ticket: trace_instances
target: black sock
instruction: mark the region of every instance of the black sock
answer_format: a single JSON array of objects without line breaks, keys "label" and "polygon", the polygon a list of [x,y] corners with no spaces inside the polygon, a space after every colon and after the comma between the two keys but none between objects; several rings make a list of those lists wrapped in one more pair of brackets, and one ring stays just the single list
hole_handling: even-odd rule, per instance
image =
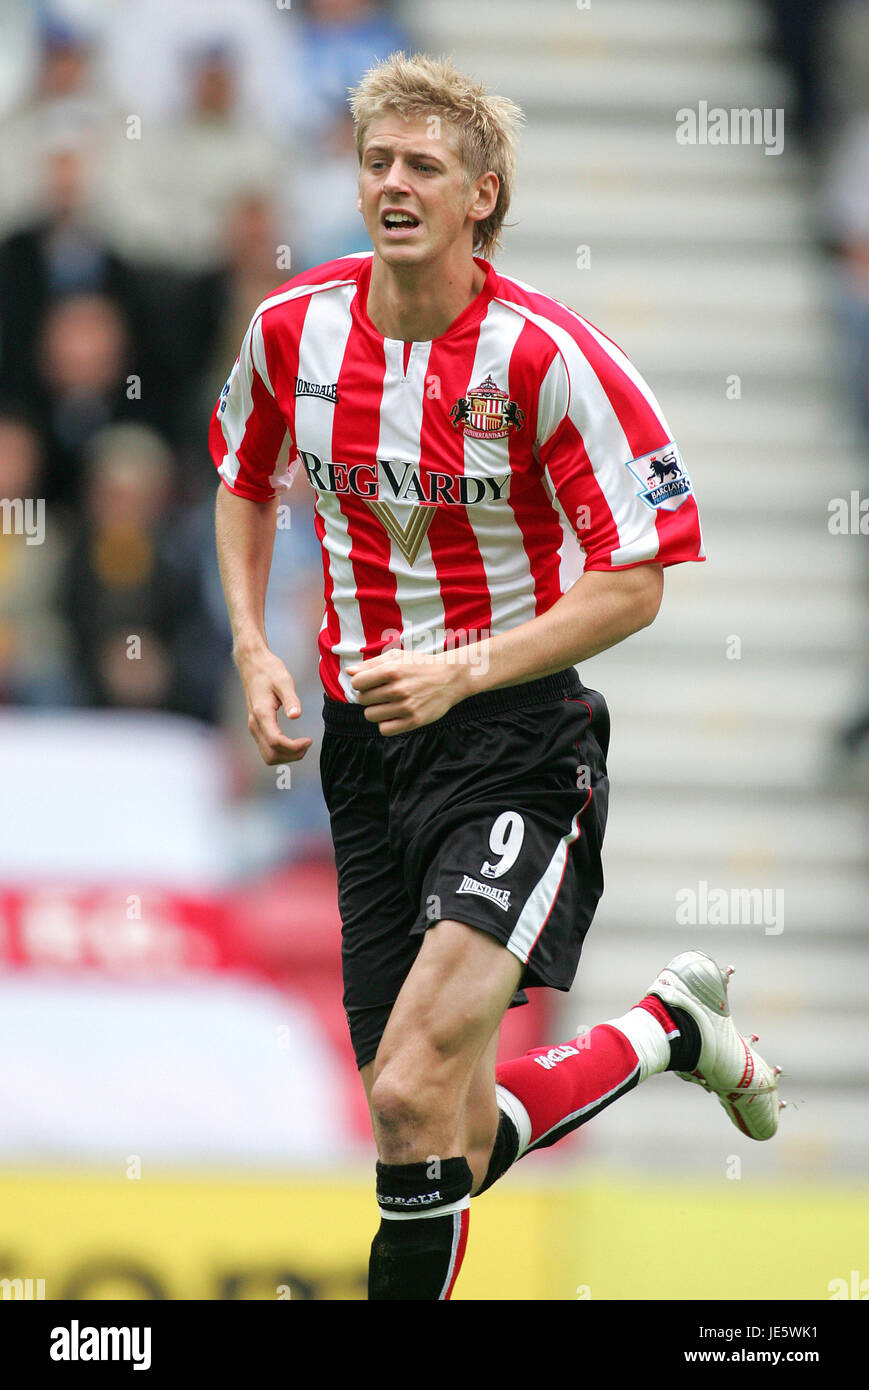
[{"label": "black sock", "polygon": [[464,1254],[472,1173],[464,1156],[445,1159],[401,1165],[377,1164],[377,1199],[381,1212],[381,1224],[370,1249],[368,1301],[397,1300],[448,1300]]},{"label": "black sock", "polygon": [[[699,1028],[694,1018],[686,1011],[661,1000],[679,1029],[679,1036],[670,1040],[670,1060],[666,1071],[692,1072],[698,1064],[701,1046],[701,1038]],[[655,999],[661,997],[654,994]]]},{"label": "black sock", "polygon": [[519,1144],[519,1136],[513,1122],[503,1110],[499,1110],[499,1124],[490,1161],[484,1181],[475,1196],[479,1195],[493,1185],[515,1162]]}]

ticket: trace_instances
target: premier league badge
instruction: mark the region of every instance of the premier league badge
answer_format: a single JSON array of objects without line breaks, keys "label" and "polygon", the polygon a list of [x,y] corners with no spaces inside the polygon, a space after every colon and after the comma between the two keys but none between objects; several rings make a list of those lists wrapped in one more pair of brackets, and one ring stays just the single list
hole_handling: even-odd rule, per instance
[{"label": "premier league badge", "polygon": [[677,446],[671,442],[659,449],[626,464],[641,485],[640,498],[652,509],[676,510],[693,490],[691,481],[686,472]]}]

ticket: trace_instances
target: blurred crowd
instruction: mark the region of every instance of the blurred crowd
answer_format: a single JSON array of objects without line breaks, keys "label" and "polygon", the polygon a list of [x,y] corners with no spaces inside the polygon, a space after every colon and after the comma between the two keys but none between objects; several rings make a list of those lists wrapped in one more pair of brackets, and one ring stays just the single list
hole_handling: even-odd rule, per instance
[{"label": "blurred crowd", "polygon": [[[369,246],[355,206],[356,157],[345,93],[374,59],[413,44],[386,2],[357,0],[139,0],[134,8],[109,0],[0,0],[0,671],[0,704],[35,707],[160,709],[222,726],[237,743],[241,789],[274,786],[274,772],[254,766],[217,568],[212,527],[216,477],[206,445],[209,416],[257,303],[289,276],[332,256]],[[776,56],[793,74],[793,127],[816,172],[820,236],[831,260],[854,412],[869,444],[869,0],[764,0]],[[320,724],[315,638],[322,611],[322,569],[304,477],[298,476],[278,533],[267,610],[270,644],[288,660],[315,736]],[[315,749],[296,770],[289,814],[325,830]],[[846,738],[869,738],[869,714],[860,711]]]},{"label": "blurred crowd", "polygon": [[[256,305],[281,282],[310,265],[369,244],[355,206],[356,155],[345,93],[373,60],[410,43],[386,4],[366,0],[141,0],[133,8],[106,0],[0,1],[0,483],[0,704],[39,707],[157,709],[223,725],[237,745],[241,791],[274,788],[274,770],[255,768],[216,563],[212,517],[217,477],[207,451],[208,420]],[[322,567],[304,477],[297,479],[280,522],[266,616],[270,643],[290,664],[314,735],[320,723],[316,641],[322,610]],[[294,793],[280,813],[325,831],[314,755],[293,771]]]}]

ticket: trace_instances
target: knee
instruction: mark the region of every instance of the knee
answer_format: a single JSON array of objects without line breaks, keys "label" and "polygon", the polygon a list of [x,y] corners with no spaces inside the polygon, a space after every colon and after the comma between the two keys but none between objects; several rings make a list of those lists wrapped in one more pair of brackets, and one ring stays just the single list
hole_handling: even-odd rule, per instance
[{"label": "knee", "polygon": [[373,1115],[382,1132],[396,1139],[410,1136],[425,1119],[419,1088],[410,1074],[388,1065],[377,1077],[372,1087],[370,1101]]},{"label": "knee", "polygon": [[382,1137],[402,1143],[434,1130],[438,1132],[455,1117],[459,1099],[467,1088],[467,1064],[462,1054],[448,1041],[442,1047],[439,1039],[430,1037],[423,1046],[419,1041],[410,1049],[399,1049],[376,1067],[370,1098],[372,1114]]}]

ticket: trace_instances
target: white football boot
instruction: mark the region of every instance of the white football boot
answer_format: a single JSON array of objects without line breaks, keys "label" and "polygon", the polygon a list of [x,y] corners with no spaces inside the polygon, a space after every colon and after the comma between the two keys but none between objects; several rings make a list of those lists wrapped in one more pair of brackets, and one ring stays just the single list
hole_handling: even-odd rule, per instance
[{"label": "white football boot", "polygon": [[767,1140],[777,1132],[780,1110],[785,1103],[778,1100],[777,1081],[781,1067],[770,1067],[750,1045],[758,1039],[753,1033],[748,1042],[739,1034],[731,1019],[727,996],[728,980],[734,969],[722,970],[713,959],[703,952],[693,950],[680,953],[672,959],[649,988],[648,993],[659,996],[664,1003],[685,1010],[697,1023],[701,1041],[699,1061],[694,1072],[675,1072],[681,1079],[699,1084],[716,1095],[734,1124],[747,1136],[756,1140]]}]

